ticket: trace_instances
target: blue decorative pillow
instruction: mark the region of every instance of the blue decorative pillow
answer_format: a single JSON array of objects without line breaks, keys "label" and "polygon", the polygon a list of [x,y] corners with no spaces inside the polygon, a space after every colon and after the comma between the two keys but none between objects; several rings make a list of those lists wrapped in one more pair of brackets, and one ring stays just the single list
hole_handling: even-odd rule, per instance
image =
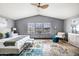
[{"label": "blue decorative pillow", "polygon": [[5,34],[5,38],[9,38],[10,37],[10,33],[8,32],[6,33]]}]

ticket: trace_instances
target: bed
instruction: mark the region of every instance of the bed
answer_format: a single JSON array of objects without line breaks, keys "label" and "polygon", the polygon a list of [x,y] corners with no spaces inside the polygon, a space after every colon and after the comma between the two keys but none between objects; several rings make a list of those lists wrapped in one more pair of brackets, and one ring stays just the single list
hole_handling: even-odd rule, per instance
[{"label": "bed", "polygon": [[[17,36],[4,39],[0,39],[0,54],[19,54],[23,49],[26,42],[27,44],[27,42],[30,38],[30,36],[29,35],[25,36],[27,35],[19,35]],[[8,45],[10,46],[7,45],[4,45],[5,42],[10,41],[15,39],[19,38],[21,38],[14,43],[16,44],[12,46]]]}]

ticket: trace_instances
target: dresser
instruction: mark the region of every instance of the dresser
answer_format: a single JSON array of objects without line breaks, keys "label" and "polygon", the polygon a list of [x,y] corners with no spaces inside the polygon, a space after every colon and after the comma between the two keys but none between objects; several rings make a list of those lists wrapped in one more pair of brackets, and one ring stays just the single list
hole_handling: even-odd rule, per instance
[{"label": "dresser", "polygon": [[73,45],[79,48],[79,34],[73,33],[68,33],[68,42]]}]

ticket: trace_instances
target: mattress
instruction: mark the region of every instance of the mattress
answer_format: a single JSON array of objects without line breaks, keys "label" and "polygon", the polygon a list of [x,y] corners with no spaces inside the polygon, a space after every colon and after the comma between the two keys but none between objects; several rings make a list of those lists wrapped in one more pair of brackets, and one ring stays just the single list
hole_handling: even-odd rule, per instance
[{"label": "mattress", "polygon": [[[17,36],[4,39],[0,39],[0,54],[18,54],[22,51],[23,47],[22,47],[24,44],[24,42],[25,44],[27,40],[30,39],[29,35],[25,36],[27,35],[19,35]],[[4,46],[3,42],[4,43],[6,41],[11,40],[15,38],[18,37],[25,37],[19,40],[15,43],[15,46]]]}]

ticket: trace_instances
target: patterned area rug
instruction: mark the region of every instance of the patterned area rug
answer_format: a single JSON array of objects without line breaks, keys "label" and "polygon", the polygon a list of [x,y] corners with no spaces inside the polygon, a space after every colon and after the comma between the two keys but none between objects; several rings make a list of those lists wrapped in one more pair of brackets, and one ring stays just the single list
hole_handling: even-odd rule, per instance
[{"label": "patterned area rug", "polygon": [[59,44],[57,43],[52,42],[52,40],[34,40],[34,43],[32,48],[30,49],[25,50],[21,55],[22,56],[73,56],[75,54],[71,52],[70,51]]}]

